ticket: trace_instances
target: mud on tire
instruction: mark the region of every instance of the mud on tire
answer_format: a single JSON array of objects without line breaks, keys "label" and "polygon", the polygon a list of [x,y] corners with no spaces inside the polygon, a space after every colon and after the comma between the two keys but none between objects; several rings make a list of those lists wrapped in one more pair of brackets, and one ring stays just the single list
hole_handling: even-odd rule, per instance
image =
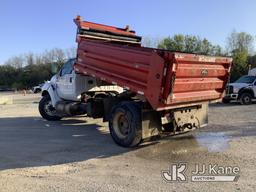
[{"label": "mud on tire", "polygon": [[133,102],[121,102],[112,108],[111,117],[110,115],[109,123],[110,133],[114,141],[119,145],[125,147],[134,147],[138,145],[141,142],[142,138],[142,126],[141,113],[141,109],[139,105],[137,103]]}]

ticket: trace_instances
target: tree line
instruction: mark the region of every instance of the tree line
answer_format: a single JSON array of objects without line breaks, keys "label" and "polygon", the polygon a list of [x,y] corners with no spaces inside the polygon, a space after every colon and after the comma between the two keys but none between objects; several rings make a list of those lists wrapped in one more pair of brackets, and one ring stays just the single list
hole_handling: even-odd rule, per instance
[{"label": "tree line", "polygon": [[143,41],[144,45],[152,47],[156,47],[160,49],[166,49],[172,51],[178,51],[191,53],[211,55],[214,56],[229,56],[233,58],[233,64],[231,72],[231,82],[248,73],[249,68],[253,68],[256,67],[256,55],[254,51],[254,42],[255,40],[253,36],[247,33],[243,32],[239,32],[233,31],[227,38],[226,43],[226,47],[224,48],[219,45],[215,45],[205,38],[200,38],[199,36],[178,34],[174,35],[171,37],[167,37],[160,40],[158,39],[147,39]]},{"label": "tree line", "polygon": [[[233,31],[227,38],[225,49],[219,45],[212,44],[208,39],[199,37],[200,36],[178,34],[168,37],[160,39],[148,38],[143,38],[143,45],[149,47],[154,47],[167,50],[209,55],[218,56],[231,56],[233,59],[233,65],[231,73],[231,81],[235,80],[241,76],[247,74],[250,67],[252,68],[256,67],[256,55],[254,52],[254,37],[247,33]],[[50,79],[53,74],[53,68],[60,68],[68,58],[72,58],[76,56],[76,49],[72,48],[64,50],[62,49],[56,48],[39,54],[29,53],[19,56],[15,56],[9,59],[2,65],[0,65],[0,87],[6,87],[16,89],[27,89],[44,82],[45,81]]]},{"label": "tree line", "polygon": [[57,71],[61,67],[66,60],[70,58],[74,58],[76,55],[76,48],[63,49],[55,48],[50,50],[47,50],[40,54],[28,53],[23,55],[17,56],[12,57],[6,61],[3,65],[0,65],[0,88],[11,88],[16,90],[25,89],[29,89],[34,86],[44,82],[45,81],[50,79],[53,74],[53,68],[57,68]]}]

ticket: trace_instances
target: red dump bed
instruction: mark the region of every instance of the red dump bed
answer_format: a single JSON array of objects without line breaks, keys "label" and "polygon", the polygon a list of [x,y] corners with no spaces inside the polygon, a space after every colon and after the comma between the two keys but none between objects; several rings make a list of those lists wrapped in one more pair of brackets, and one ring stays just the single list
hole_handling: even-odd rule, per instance
[{"label": "red dump bed", "polygon": [[155,110],[161,110],[171,108],[176,105],[206,101],[218,100],[222,97],[228,78],[232,59],[224,57],[213,57],[200,55],[170,52],[156,49],[137,47],[130,47],[83,39],[78,44],[78,58],[75,67],[77,72],[90,75],[100,79],[120,86],[144,96]]},{"label": "red dump bed", "polygon": [[83,21],[78,17],[74,20],[78,27],[77,41],[78,45],[78,57],[75,66],[75,70],[79,73],[90,75],[110,83],[116,84],[129,90],[145,96],[147,100],[155,110],[162,110],[205,101],[212,101],[221,99],[229,76],[232,59],[225,57],[213,57],[200,55],[171,52],[164,50],[140,47],[141,37],[135,35],[134,31],[129,30],[129,27],[123,28],[119,28]]}]

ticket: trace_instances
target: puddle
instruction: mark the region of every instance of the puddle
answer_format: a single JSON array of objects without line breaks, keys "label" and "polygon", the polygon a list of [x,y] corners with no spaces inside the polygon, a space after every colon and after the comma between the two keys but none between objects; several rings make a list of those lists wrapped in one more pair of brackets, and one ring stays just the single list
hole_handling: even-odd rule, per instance
[{"label": "puddle", "polygon": [[166,139],[161,139],[155,143],[150,144],[142,148],[136,152],[136,156],[143,158],[156,159],[160,160],[169,159],[186,159],[190,157],[190,155],[192,159],[195,154],[199,155],[206,153],[222,152],[229,148],[229,142],[231,138],[230,136],[227,136],[225,132],[198,132],[194,134],[174,136],[175,137],[169,137]]},{"label": "puddle", "polygon": [[154,143],[150,144],[147,146],[143,147],[136,151],[136,156],[138,156],[142,158],[153,159],[159,159],[163,160],[165,159],[167,160],[171,158],[185,157],[189,154],[205,150],[201,147],[199,145],[197,141],[193,135],[186,135],[180,136],[182,135],[178,136],[173,136],[163,139],[161,139]]},{"label": "puddle", "polygon": [[208,132],[210,133],[204,132],[206,133],[201,133],[195,136],[195,138],[200,146],[207,148],[208,151],[211,152],[221,152],[229,148],[229,146],[230,136],[227,136],[226,133],[222,132]]}]

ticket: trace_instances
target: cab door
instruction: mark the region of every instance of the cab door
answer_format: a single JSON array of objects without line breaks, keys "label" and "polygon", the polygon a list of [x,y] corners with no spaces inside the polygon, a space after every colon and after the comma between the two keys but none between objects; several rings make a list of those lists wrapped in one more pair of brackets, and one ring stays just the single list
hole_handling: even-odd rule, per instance
[{"label": "cab door", "polygon": [[63,66],[60,72],[56,82],[57,86],[57,92],[59,97],[65,100],[71,100],[73,99],[74,91],[74,76],[73,71],[74,59],[70,59],[72,60],[68,60]]},{"label": "cab door", "polygon": [[253,91],[254,93],[254,97],[256,97],[256,80],[255,80],[252,86]]}]

